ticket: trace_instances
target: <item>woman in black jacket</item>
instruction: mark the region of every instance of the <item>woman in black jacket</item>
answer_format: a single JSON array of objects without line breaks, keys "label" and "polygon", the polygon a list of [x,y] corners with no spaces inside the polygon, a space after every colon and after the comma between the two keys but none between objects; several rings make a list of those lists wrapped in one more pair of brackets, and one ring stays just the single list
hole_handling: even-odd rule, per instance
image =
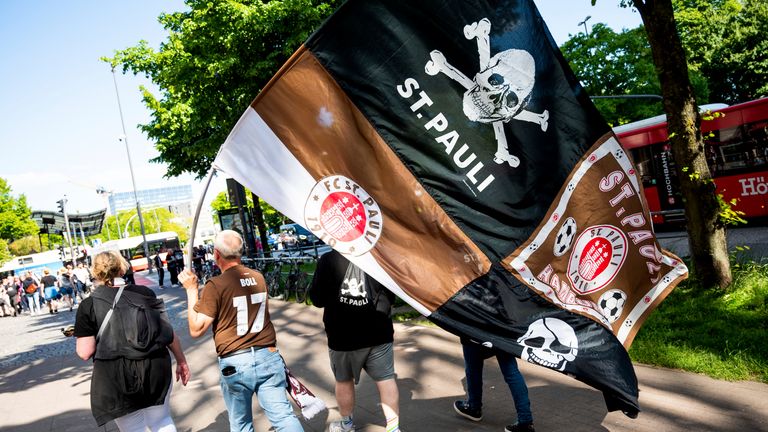
[{"label": "woman in black jacket", "polygon": [[[108,251],[94,256],[92,272],[96,287],[91,296],[82,301],[77,312],[74,334],[77,338],[76,349],[78,356],[85,360],[93,359],[94,363],[91,384],[91,407],[93,415],[99,427],[114,419],[121,432],[146,430],[168,432],[176,431],[170,412],[169,401],[173,375],[169,350],[176,360],[176,379],[186,385],[191,375],[177,336],[168,322],[161,302],[148,287],[136,285],[126,285],[119,290],[114,284],[114,279],[125,274],[129,264],[116,252]],[[136,304],[162,311],[158,313],[161,319],[131,324],[131,306]],[[145,327],[158,331],[151,333],[160,335],[138,348],[136,341],[131,341],[131,326]]]}]

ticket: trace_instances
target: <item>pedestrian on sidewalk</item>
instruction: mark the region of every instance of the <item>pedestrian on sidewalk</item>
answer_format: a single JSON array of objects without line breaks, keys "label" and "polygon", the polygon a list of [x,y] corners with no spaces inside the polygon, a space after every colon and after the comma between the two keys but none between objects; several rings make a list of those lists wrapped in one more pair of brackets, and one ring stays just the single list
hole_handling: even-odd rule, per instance
[{"label": "pedestrian on sidewalk", "polygon": [[75,290],[73,280],[73,274],[71,268],[69,267],[60,269],[57,281],[57,286],[59,287],[58,300],[57,301],[63,306],[62,301],[66,301],[69,306],[69,310],[72,311],[75,303]]},{"label": "pedestrian on sidewalk", "polygon": [[287,384],[284,362],[276,346],[276,333],[269,314],[265,280],[262,274],[241,264],[244,243],[240,234],[231,230],[224,230],[217,234],[214,241],[214,260],[223,273],[207,281],[199,298],[197,277],[193,271],[187,269],[178,276],[186,291],[188,300],[188,323],[191,336],[195,338],[200,337],[212,326],[220,373],[220,385],[229,417],[231,432],[253,431],[252,396],[256,394],[260,405],[274,428],[279,432],[304,431],[287,396]]},{"label": "pedestrian on sidewalk", "polygon": [[175,249],[172,248],[167,251],[166,257],[167,267],[169,272],[170,278],[171,287],[175,287],[179,284],[178,275],[183,267],[183,254],[181,254],[182,262],[177,259],[178,255],[175,253]]},{"label": "pedestrian on sidewalk", "polygon": [[12,278],[7,276],[0,285],[0,317],[7,316],[16,316],[16,310],[13,302],[13,298],[16,294],[12,290],[11,284]]},{"label": "pedestrian on sidewalk", "polygon": [[480,421],[482,417],[483,365],[486,359],[495,356],[505,381],[508,385],[512,395],[517,415],[517,421],[505,428],[505,432],[535,432],[527,387],[524,378],[520,372],[516,363],[516,359],[513,355],[497,349],[486,347],[468,339],[462,338],[461,341],[463,350],[468,400],[454,401],[454,409],[460,415],[473,421]]},{"label": "pedestrian on sidewalk", "polygon": [[[154,292],[145,286],[127,285],[119,289],[114,286],[114,279],[124,275],[130,265],[116,251],[105,251],[94,256],[92,273],[96,281],[92,295],[82,301],[77,311],[74,333],[76,339],[76,353],[84,360],[94,359],[90,392],[92,414],[100,427],[113,419],[121,432],[143,432],[147,430],[161,432],[175,432],[176,428],[170,414],[169,400],[173,383],[173,373],[169,351],[175,358],[177,365],[175,373],[176,379],[186,385],[190,377],[190,372],[178,338],[169,322],[159,314],[150,313],[157,310],[159,300]],[[144,334],[143,330],[154,336],[151,340],[135,341],[129,339],[128,334]],[[129,305],[141,305],[143,311],[137,314],[135,307]]]},{"label": "pedestrian on sidewalk", "polygon": [[387,425],[386,432],[399,431],[399,396],[395,377],[393,347],[393,327],[391,317],[391,306],[394,300],[393,294],[334,249],[323,255],[319,261],[308,293],[313,304],[324,309],[323,320],[327,337],[331,367],[335,380],[335,394],[342,419],[331,424],[328,431],[335,432],[354,431],[353,413],[355,402],[355,386],[359,381],[362,369],[376,382]]},{"label": "pedestrian on sidewalk", "polygon": [[73,296],[74,304],[77,304],[77,296],[82,301],[90,290],[91,284],[91,276],[89,271],[82,261],[80,261],[72,272],[73,277],[72,278],[76,291],[76,296]]},{"label": "pedestrian on sidewalk", "polygon": [[161,256],[162,253],[165,253],[165,248],[161,248],[158,252],[154,257],[154,266],[157,270],[158,276],[158,284],[160,288],[164,288],[164,275],[163,260]]},{"label": "pedestrian on sidewalk", "polygon": [[22,311],[21,306],[21,296],[20,281],[17,275],[13,277],[8,276],[4,287],[9,298],[10,304],[13,309],[13,316],[20,316]]},{"label": "pedestrian on sidewalk", "polygon": [[[58,313],[59,301],[61,297],[58,287],[60,283],[58,278],[50,273],[49,269],[46,268],[42,270],[44,275],[41,279],[43,290],[44,299],[48,307],[49,314],[53,314]],[[66,272],[66,268],[61,268],[59,273]]]},{"label": "pedestrian on sidewalk", "polygon": [[41,311],[38,304],[40,285],[34,280],[30,271],[24,272],[24,279],[20,280],[22,296],[22,304],[29,312],[32,317]]}]

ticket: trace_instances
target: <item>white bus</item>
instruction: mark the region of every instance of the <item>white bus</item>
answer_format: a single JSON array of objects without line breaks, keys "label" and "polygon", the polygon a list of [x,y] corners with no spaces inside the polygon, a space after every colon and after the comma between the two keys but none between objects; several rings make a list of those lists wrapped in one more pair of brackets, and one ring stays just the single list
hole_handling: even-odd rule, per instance
[{"label": "white bus", "polygon": [[28,255],[13,258],[4,264],[0,270],[0,275],[6,275],[12,273],[21,277],[25,271],[29,270],[41,275],[43,268],[48,268],[53,274],[64,265],[58,250],[53,250],[44,252]]},{"label": "white bus", "polygon": [[[125,259],[129,261],[134,272],[139,271],[146,270],[148,266],[147,260],[144,249],[144,241],[142,236],[134,236],[121,239],[104,242],[92,250],[94,255],[100,252],[110,250],[118,251]],[[174,232],[161,232],[159,233],[146,234],[150,258],[152,258],[163,248],[168,249],[172,248],[176,249],[180,249],[178,234]],[[165,260],[165,254],[161,254],[161,259]]]}]

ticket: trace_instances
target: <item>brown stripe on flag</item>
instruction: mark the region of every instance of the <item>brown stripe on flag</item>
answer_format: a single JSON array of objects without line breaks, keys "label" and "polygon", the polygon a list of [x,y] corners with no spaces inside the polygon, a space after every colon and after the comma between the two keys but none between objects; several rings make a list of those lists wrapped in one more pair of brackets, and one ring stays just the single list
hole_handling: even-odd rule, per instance
[{"label": "brown stripe on flag", "polygon": [[[543,297],[566,309],[585,316],[611,329],[617,336],[622,333],[622,327],[631,328],[622,341],[627,350],[643,321],[686,275],[675,271],[682,261],[668,251],[662,251],[656,239],[643,194],[632,186],[632,178],[636,184],[642,184],[634,168],[620,163],[628,157],[619,147],[612,134],[605,134],[576,165],[547,212],[546,216],[527,241],[502,261],[502,265],[521,281]],[[620,307],[601,308],[601,296],[618,292],[623,293]],[[630,316],[630,312],[640,303],[647,306],[639,316]],[[587,161],[592,164],[576,178],[576,174]],[[529,250],[533,250],[522,263],[520,257]],[[599,150],[605,156],[595,157]],[[566,206],[558,208],[562,200]]]},{"label": "brown stripe on flag", "polygon": [[376,200],[383,213],[383,229],[381,237],[371,252],[382,267],[406,293],[433,312],[463,287],[489,270],[491,262],[448,216],[406,167],[334,80],[306,48],[302,47],[280,71],[255,101],[252,106],[316,181],[329,175],[343,175],[355,181]]}]

